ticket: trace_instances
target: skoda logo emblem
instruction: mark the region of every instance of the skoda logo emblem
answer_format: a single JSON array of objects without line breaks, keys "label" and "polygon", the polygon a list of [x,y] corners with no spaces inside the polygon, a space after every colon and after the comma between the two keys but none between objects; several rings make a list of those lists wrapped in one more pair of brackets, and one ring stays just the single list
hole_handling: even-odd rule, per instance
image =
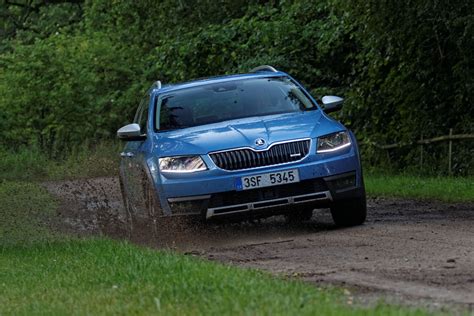
[{"label": "skoda logo emblem", "polygon": [[255,144],[258,146],[261,146],[265,145],[265,140],[261,138],[259,138],[255,140]]}]

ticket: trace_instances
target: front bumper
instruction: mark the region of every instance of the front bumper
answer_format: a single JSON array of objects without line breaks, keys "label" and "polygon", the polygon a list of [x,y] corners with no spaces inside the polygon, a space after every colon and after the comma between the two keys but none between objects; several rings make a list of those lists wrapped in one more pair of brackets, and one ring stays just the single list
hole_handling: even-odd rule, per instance
[{"label": "front bumper", "polygon": [[[165,177],[161,175],[157,186],[164,215],[184,215],[199,214],[207,219],[235,215],[242,215],[248,217],[288,212],[293,206],[310,203],[316,207],[328,207],[334,201],[362,196],[364,194],[358,154],[352,146],[344,153],[324,155],[313,155],[298,163],[281,166],[272,166],[255,170],[251,169],[234,172],[226,171],[210,167],[209,171],[188,175],[172,175]],[[286,170],[298,169],[300,182],[256,189],[241,191],[236,190],[235,179],[239,177]],[[207,156],[202,156],[208,166],[212,166],[212,162],[206,161]]]},{"label": "front bumper", "polygon": [[201,215],[207,219],[219,217],[226,217],[238,215],[249,217],[259,217],[289,212],[294,208],[306,204],[310,204],[315,207],[329,207],[333,201],[359,197],[363,196],[363,188],[356,185],[356,172],[354,171],[330,177],[307,180],[297,183],[286,184],[277,186],[243,191],[232,191],[200,196],[194,196],[168,199],[169,204],[173,215],[185,215],[190,214]]}]

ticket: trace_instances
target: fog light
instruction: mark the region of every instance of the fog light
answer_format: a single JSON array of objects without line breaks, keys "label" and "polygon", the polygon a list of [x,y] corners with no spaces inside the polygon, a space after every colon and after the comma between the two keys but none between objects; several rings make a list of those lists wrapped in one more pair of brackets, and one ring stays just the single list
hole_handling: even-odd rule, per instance
[{"label": "fog light", "polygon": [[333,188],[337,191],[343,190],[349,188],[355,187],[356,185],[356,175],[354,174],[350,174],[350,175],[336,179],[331,181],[332,185]]}]

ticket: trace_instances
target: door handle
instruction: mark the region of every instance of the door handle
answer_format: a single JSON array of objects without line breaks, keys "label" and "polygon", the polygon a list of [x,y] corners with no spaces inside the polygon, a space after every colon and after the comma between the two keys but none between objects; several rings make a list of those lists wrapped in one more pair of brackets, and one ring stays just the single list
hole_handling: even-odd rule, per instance
[{"label": "door handle", "polygon": [[135,155],[131,152],[121,152],[120,155],[122,157],[129,157],[129,158],[134,156]]}]

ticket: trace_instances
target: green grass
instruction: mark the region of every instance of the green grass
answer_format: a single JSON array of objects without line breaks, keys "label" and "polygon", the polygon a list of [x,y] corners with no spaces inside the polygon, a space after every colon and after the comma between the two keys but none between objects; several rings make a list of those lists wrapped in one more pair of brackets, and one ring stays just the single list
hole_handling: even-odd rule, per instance
[{"label": "green grass", "polygon": [[55,180],[116,175],[119,162],[119,154],[122,143],[99,143],[92,146],[82,146],[71,149],[68,153],[65,158],[57,159],[51,159],[42,151],[34,147],[30,148],[23,148],[15,152],[10,151],[0,147],[0,180]]},{"label": "green grass", "polygon": [[320,289],[299,281],[276,278],[266,273],[226,266],[186,256],[136,247],[127,243],[101,239],[75,240],[0,248],[0,314],[152,314],[175,315],[220,315],[225,314],[254,315],[425,315],[422,311],[409,310],[383,305],[368,309],[353,309],[344,303],[347,298],[340,290]]},{"label": "green grass", "polygon": [[0,245],[20,244],[51,240],[55,238],[54,234],[48,228],[46,223],[54,213],[56,204],[47,193],[45,189],[33,183],[13,181],[0,181]]},{"label": "green grass", "polygon": [[381,304],[373,308],[354,308],[346,303],[349,298],[341,289],[321,289],[299,281],[275,277],[263,272],[227,266],[175,253],[142,248],[128,243],[99,238],[81,240],[50,233],[44,223],[54,215],[55,204],[45,190],[32,183],[1,181],[0,188],[0,227],[2,234],[0,241],[0,315],[17,314],[23,315],[38,314],[47,315],[84,314],[114,314],[212,315],[232,314],[289,315],[426,315],[423,311],[411,310]]},{"label": "green grass", "polygon": [[402,198],[429,199],[439,200],[449,202],[470,202],[474,201],[474,178],[470,177],[465,178],[455,177],[425,177],[406,175],[394,175],[372,174],[366,174],[364,178],[366,186],[367,194],[371,196],[398,197]]}]

